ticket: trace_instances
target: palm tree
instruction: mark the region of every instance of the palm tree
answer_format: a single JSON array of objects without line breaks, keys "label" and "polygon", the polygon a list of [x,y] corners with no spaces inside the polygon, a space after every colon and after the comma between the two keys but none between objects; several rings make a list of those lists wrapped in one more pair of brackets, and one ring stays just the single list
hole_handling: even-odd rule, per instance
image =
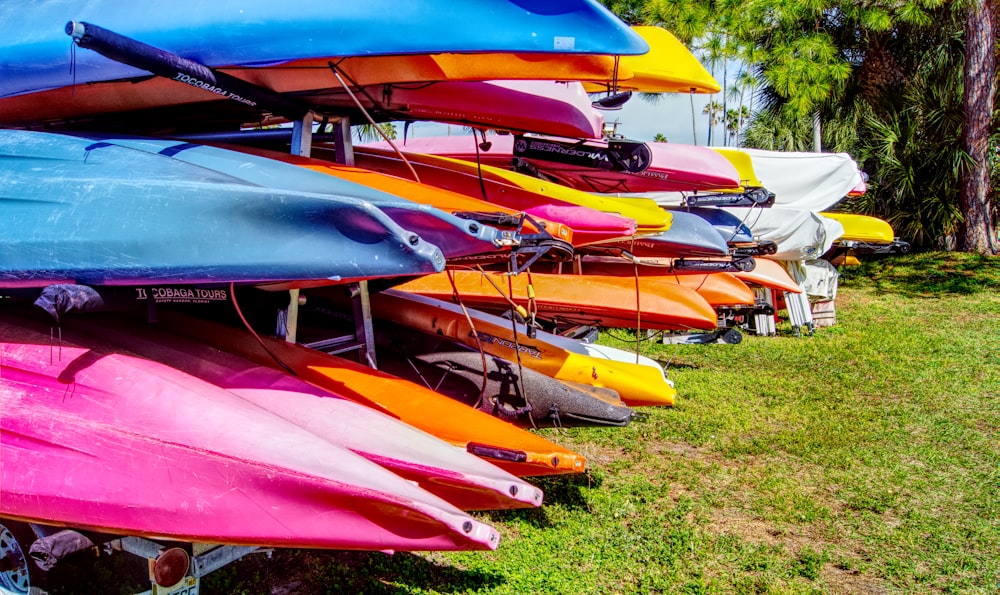
[{"label": "palm tree", "polygon": [[744,123],[749,117],[750,113],[747,106],[742,106],[738,109],[732,107],[725,112],[725,129],[727,133],[727,138],[731,140],[733,146],[739,146],[741,134]]},{"label": "palm tree", "polygon": [[[701,55],[701,59],[708,67],[714,79],[716,72],[716,68],[719,64],[723,63],[725,58],[724,43],[724,39],[721,35],[709,33],[703,42],[697,49]],[[711,145],[712,129],[718,121],[718,117],[714,114],[704,110],[703,113],[707,114],[709,122],[708,145]],[[724,108],[720,105],[718,109],[721,110]]]},{"label": "palm tree", "polygon": [[668,142],[667,138],[664,134],[660,133],[656,133],[653,139],[654,142]]},{"label": "palm tree", "polygon": [[705,105],[702,113],[708,115],[708,121],[707,146],[712,146],[712,133],[714,128],[722,119],[724,115],[722,103],[711,101]]},{"label": "palm tree", "polygon": [[964,220],[958,231],[960,250],[997,255],[997,238],[989,188],[990,181],[988,163],[989,133],[994,106],[995,94],[997,10],[995,0],[973,0],[967,8],[965,27],[965,63],[962,107],[964,115],[961,144],[969,159],[968,167],[962,169],[960,203]]},{"label": "palm tree", "polygon": [[[355,140],[360,143],[374,142],[383,140],[382,135],[370,124],[360,124],[352,127]],[[395,125],[391,122],[378,123],[378,128],[387,136],[394,141],[397,137],[397,131]]]}]

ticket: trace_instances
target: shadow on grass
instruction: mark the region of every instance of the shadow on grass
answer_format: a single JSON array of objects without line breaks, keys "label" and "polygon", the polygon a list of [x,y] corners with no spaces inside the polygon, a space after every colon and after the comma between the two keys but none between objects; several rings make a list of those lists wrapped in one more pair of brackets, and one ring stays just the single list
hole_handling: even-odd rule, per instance
[{"label": "shadow on grass", "polygon": [[547,512],[555,506],[571,510],[591,510],[586,494],[588,490],[599,487],[602,482],[600,475],[593,473],[586,474],[527,478],[535,485],[545,492],[543,507],[500,511],[490,511],[486,513],[489,521],[496,522],[520,521],[537,528],[547,528],[555,526]]},{"label": "shadow on grass", "polygon": [[841,268],[840,283],[846,286],[863,287],[870,286],[882,293],[894,293],[910,297],[936,297],[942,294],[970,295],[982,292],[992,292],[1000,290],[1000,258],[972,254],[948,252],[927,252],[915,254],[892,256],[866,261],[858,266]]},{"label": "shadow on grass", "polygon": [[252,555],[213,573],[203,579],[201,593],[205,595],[218,595],[234,593],[255,593],[309,595],[333,593],[396,594],[411,593],[415,590],[430,590],[443,593],[464,593],[491,589],[505,582],[501,574],[480,570],[466,570],[452,566],[445,562],[437,563],[420,556],[408,553],[353,552],[313,550],[276,550],[270,559],[262,555]]}]

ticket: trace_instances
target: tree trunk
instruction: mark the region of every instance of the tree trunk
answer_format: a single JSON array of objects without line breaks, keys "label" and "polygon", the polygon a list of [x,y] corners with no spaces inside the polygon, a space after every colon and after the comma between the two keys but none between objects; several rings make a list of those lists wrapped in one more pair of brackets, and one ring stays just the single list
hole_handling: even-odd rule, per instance
[{"label": "tree trunk", "polygon": [[996,61],[994,50],[997,15],[996,0],[973,0],[966,16],[965,65],[964,75],[962,148],[970,157],[971,165],[962,170],[960,204],[964,220],[958,229],[959,247],[961,251],[985,254],[997,254],[997,240],[990,200],[988,150],[990,128],[994,103]]},{"label": "tree trunk", "polygon": [[822,152],[822,128],[820,111],[817,106],[813,114],[812,129],[813,127],[813,152]]}]

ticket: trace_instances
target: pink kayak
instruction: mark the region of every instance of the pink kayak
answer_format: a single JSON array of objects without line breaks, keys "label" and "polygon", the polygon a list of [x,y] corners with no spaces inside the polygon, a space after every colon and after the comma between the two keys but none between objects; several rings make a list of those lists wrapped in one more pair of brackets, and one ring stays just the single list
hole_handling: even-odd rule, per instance
[{"label": "pink kayak", "polygon": [[[524,167],[533,168],[543,177],[580,190],[601,193],[638,193],[660,191],[716,190],[738,188],[740,184],[740,175],[730,161],[720,154],[707,147],[660,142],[648,142],[651,153],[651,162],[646,169],[638,173],[608,170],[532,157],[517,157]],[[473,161],[477,160],[476,139],[469,135],[410,138],[406,143],[406,151],[430,154]],[[490,148],[478,150],[478,158],[484,164],[510,169],[515,156],[515,137],[511,135],[493,135],[486,137]],[[607,148],[607,141],[581,141],[577,148],[584,152],[594,149]]]},{"label": "pink kayak", "polygon": [[221,351],[185,337],[141,323],[105,316],[73,319],[73,328],[169,366],[229,391],[332,443],[346,448],[390,470],[464,510],[506,509],[541,505],[541,490],[481,459],[385,414],[315,386],[275,368],[257,365],[239,356]]},{"label": "pink kayak", "polygon": [[246,401],[230,392],[163,365],[129,355],[64,327],[60,343],[51,341],[48,325],[34,320],[31,312],[13,309],[0,314],[0,410],[0,516],[113,533],[200,542],[271,546],[374,550],[454,550],[495,548],[500,537],[493,529],[388,470]]},{"label": "pink kayak", "polygon": [[[445,160],[432,156],[409,152],[409,144],[420,139],[411,139],[403,155],[419,176],[420,182],[470,196],[566,225],[573,230],[573,244],[577,246],[631,236],[636,232],[636,222],[630,218],[574,204],[526,190],[486,171],[480,172],[474,164]],[[413,176],[403,159],[392,150],[358,146],[354,150],[356,166],[412,180]],[[332,149],[314,147],[313,155],[321,158],[332,153]],[[470,137],[461,137],[467,142],[472,142]]]}]

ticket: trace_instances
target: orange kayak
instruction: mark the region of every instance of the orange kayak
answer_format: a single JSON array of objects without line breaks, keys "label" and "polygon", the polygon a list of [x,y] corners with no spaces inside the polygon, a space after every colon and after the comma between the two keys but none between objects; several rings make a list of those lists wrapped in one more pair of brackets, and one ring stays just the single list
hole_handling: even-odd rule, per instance
[{"label": "orange kayak", "polygon": [[[662,367],[594,356],[588,348],[577,341],[541,331],[528,338],[526,326],[473,309],[462,310],[459,306],[448,302],[392,289],[370,295],[372,311],[377,323],[391,322],[452,340],[540,372],[566,382],[616,391],[625,404],[631,406],[673,406],[677,392],[665,377]],[[330,289],[320,289],[323,294],[329,293]]]},{"label": "orange kayak", "polygon": [[[347,360],[278,339],[262,337],[267,349],[304,380],[319,387],[333,389],[339,395],[391,415],[410,425],[463,448],[517,476],[531,476],[583,472],[586,466],[585,457],[534,434],[419,385]],[[220,349],[240,355],[260,365],[276,366],[276,362],[247,331],[205,320],[191,318],[164,310],[158,313],[158,322],[169,326],[174,330],[206,342]]]},{"label": "orange kayak", "polygon": [[724,272],[711,273],[679,272],[670,271],[667,267],[636,265],[625,261],[612,261],[604,259],[583,259],[581,269],[582,276],[587,277],[593,276],[627,278],[632,282],[637,273],[643,291],[653,291],[651,283],[661,284],[666,283],[679,284],[695,291],[700,295],[714,308],[727,308],[754,305],[753,293],[744,282],[732,274]]},{"label": "orange kayak", "polygon": [[573,276],[544,273],[521,274],[514,276],[488,271],[451,270],[442,273],[423,276],[398,286],[399,290],[444,300],[452,300],[453,290],[451,278],[463,303],[474,308],[490,311],[505,311],[511,309],[511,302],[530,311],[529,297],[534,295],[534,307],[539,318],[581,324],[616,327],[672,330],[716,329],[717,313],[696,291],[676,283],[640,280],[638,290],[633,279],[610,276],[586,275]]},{"label": "orange kayak", "polygon": [[[223,72],[279,93],[312,93],[313,99],[344,103],[348,98],[328,65],[332,60],[356,93],[360,87],[373,87],[374,96],[380,97],[394,84],[502,80],[602,80],[611,76],[616,68],[614,57],[576,54],[539,54],[488,53],[484,54],[433,54],[297,60],[268,67],[217,68]],[[127,80],[65,86],[35,93],[0,98],[0,108],[6,125],[37,121],[38,105],[46,105],[45,115],[53,120],[105,115],[176,106],[214,103],[235,114],[240,113],[228,104],[229,100],[195,87],[159,77],[142,80]],[[619,68],[619,78],[631,77],[632,72]]]}]

